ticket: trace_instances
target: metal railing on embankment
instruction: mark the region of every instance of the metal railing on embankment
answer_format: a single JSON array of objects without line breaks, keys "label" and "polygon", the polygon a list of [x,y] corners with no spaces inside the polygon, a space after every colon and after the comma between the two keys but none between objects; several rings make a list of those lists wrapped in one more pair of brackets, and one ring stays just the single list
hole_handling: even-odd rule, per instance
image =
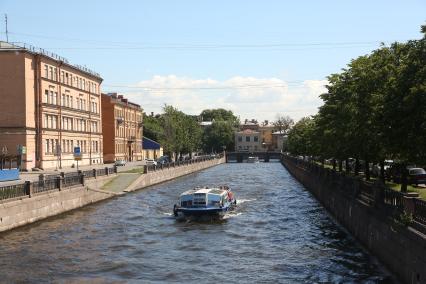
[{"label": "metal railing on embankment", "polygon": [[167,163],[163,163],[155,165],[145,165],[144,168],[144,173],[148,173],[151,172],[165,169],[178,167],[181,166],[194,164],[207,161],[212,160],[223,158],[223,154],[218,154],[220,155],[212,156],[208,155],[204,156],[199,156],[195,158],[186,160],[178,161]]},{"label": "metal railing on embankment", "polygon": [[62,190],[74,187],[75,186],[81,186],[85,184],[85,180],[90,179],[94,179],[98,177],[105,176],[117,173],[117,168],[115,167],[107,167],[100,169],[96,169],[67,173],[61,173],[57,175],[45,175],[43,174],[39,175],[39,180],[33,182],[25,181],[25,183],[0,187],[0,201],[18,199],[16,198],[30,197],[33,195],[39,194],[55,190]]},{"label": "metal railing on embankment", "polygon": [[343,172],[339,172],[329,168],[323,168],[322,166],[312,162],[302,160],[291,156],[283,155],[282,160],[283,164],[316,176],[318,183],[326,185],[333,190],[339,190],[344,192],[348,196],[355,198],[359,201],[369,206],[382,210],[385,214],[389,214],[398,217],[404,214],[411,215],[412,219],[411,224],[426,234],[426,202],[419,198],[390,189],[380,181],[371,182],[365,181],[358,177],[348,176]]}]

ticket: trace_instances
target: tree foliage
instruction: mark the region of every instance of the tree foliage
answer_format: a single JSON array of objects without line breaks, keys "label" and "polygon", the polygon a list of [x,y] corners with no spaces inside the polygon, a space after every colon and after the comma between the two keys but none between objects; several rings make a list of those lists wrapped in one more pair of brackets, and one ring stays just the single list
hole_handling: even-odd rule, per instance
[{"label": "tree foliage", "polygon": [[279,113],[276,117],[276,119],[273,123],[274,126],[280,131],[288,132],[293,125],[294,125],[294,121],[290,116],[286,115],[279,115]]},{"label": "tree foliage", "polygon": [[367,55],[356,58],[339,74],[332,74],[328,78],[327,92],[321,95],[324,104],[320,108],[318,114],[310,120],[305,118],[298,122],[289,133],[289,150],[296,154],[316,155],[325,158],[333,157],[342,160],[351,157],[369,162],[379,162],[388,157],[397,160],[403,164],[414,163],[426,165],[426,96],[426,27],[422,26],[423,38],[402,43],[394,43],[388,47],[384,46]]},{"label": "tree foliage", "polygon": [[220,109],[211,109],[203,110],[200,115],[204,121],[213,121],[212,124],[204,129],[202,141],[203,143],[203,150],[206,152],[220,152],[225,148],[229,150],[234,148],[234,133],[238,126],[240,122],[238,117],[234,115],[232,111],[219,108]]},{"label": "tree foliage", "polygon": [[219,109],[207,109],[202,111],[200,115],[202,121],[214,121],[219,122],[217,121],[222,121],[230,122],[233,126],[238,127],[240,121],[238,117],[234,115],[232,111],[230,110],[226,110],[222,108],[217,108]]},{"label": "tree foliage", "polygon": [[159,142],[162,146],[166,154],[177,157],[182,154],[191,153],[198,150],[201,146],[201,137],[202,131],[197,121],[193,116],[187,115],[171,106],[165,105],[163,109],[164,113],[156,116],[144,116],[144,136]]}]

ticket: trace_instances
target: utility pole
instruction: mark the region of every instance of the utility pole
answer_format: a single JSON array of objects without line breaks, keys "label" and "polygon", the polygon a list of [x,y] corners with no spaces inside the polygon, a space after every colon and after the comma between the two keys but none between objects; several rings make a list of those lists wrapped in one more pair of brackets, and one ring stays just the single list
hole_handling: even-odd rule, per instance
[{"label": "utility pole", "polygon": [[7,14],[5,14],[5,28],[6,38],[6,42],[8,42],[8,23]]}]

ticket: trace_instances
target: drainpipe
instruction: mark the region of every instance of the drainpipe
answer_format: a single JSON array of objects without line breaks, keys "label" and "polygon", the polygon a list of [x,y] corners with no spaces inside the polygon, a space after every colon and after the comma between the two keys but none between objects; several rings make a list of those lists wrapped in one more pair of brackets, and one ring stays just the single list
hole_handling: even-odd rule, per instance
[{"label": "drainpipe", "polygon": [[91,108],[92,104],[91,97],[90,86],[89,88],[89,97],[88,101],[89,111],[89,146],[89,165],[92,165],[92,126],[91,113],[92,109]]},{"label": "drainpipe", "polygon": [[42,129],[42,124],[41,107],[42,103],[41,88],[41,57],[39,54],[35,54],[35,65],[36,65],[34,70],[35,74],[35,83],[36,81],[35,88],[35,117],[36,115],[35,121],[36,135],[35,151],[36,167],[42,168],[43,153],[41,133]]},{"label": "drainpipe", "polygon": [[59,154],[59,169],[62,169],[62,153],[63,149],[62,140],[62,84],[60,75],[61,73],[61,67],[63,64],[63,62],[61,60],[60,62],[57,69],[57,75],[56,77],[58,85],[58,93],[59,107],[59,140],[60,150],[58,154]]}]

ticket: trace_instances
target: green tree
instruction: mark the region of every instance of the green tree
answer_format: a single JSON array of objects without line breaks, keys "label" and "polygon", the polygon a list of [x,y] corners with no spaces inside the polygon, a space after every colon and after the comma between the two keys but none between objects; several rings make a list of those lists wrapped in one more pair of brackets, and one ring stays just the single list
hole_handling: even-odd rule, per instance
[{"label": "green tree", "polygon": [[234,113],[230,110],[226,110],[222,108],[217,108],[219,109],[207,109],[202,111],[200,115],[202,121],[224,121],[231,122],[231,123],[234,127],[238,127],[240,122],[239,118],[233,114]]},{"label": "green tree", "polygon": [[206,152],[219,152],[223,151],[223,145],[229,150],[234,148],[234,135],[235,129],[230,121],[214,121],[211,126],[207,127],[204,131],[202,140],[203,144],[203,150]]},{"label": "green tree", "polygon": [[276,117],[276,119],[273,123],[274,126],[280,131],[288,132],[293,125],[294,125],[294,121],[290,116],[286,115],[279,115],[279,113]]},{"label": "green tree", "polygon": [[309,117],[305,117],[300,119],[289,132],[287,144],[290,152],[296,155],[301,155],[305,156],[313,154],[313,146],[314,136],[313,138],[314,130],[314,125],[315,123],[313,119]]}]

